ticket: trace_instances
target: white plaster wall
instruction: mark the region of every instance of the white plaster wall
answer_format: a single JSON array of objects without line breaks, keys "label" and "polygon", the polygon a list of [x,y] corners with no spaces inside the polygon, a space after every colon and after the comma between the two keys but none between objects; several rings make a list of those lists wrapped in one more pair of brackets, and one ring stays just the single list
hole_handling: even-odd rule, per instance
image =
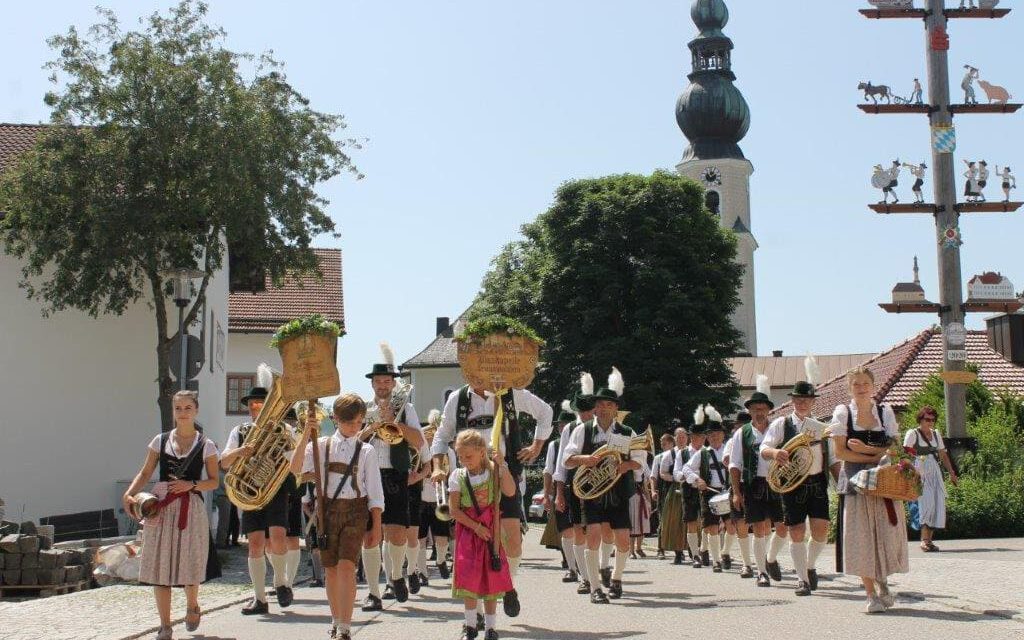
[{"label": "white plaster wall", "polygon": [[446,390],[455,390],[465,384],[461,371],[458,366],[439,368],[419,368],[411,369],[412,374],[413,394],[413,405],[421,421],[425,422],[431,409],[443,409],[444,403],[444,394]]},{"label": "white plaster wall", "polygon": [[[161,431],[157,402],[156,327],[154,312],[143,301],[128,308],[123,315],[94,318],[71,309],[42,319],[39,303],[27,300],[18,285],[20,262],[0,252],[0,360],[4,365],[4,383],[0,387],[0,491],[7,504],[7,518],[17,520],[120,507],[118,483],[130,480],[142,465],[150,439]],[[223,409],[207,399],[225,396],[223,372],[206,364],[199,376],[200,406],[199,420],[211,434],[223,431]],[[215,318],[227,319],[227,277],[221,273],[211,281],[206,320],[213,309]],[[167,312],[173,321],[171,333],[176,333],[177,309],[171,304]],[[198,336],[201,327],[194,326],[191,333]]]}]

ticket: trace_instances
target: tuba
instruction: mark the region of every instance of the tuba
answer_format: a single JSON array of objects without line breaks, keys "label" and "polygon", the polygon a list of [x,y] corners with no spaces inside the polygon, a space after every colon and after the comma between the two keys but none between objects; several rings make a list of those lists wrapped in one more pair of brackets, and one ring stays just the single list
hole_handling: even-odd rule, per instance
[{"label": "tuba", "polygon": [[[404,437],[398,424],[394,422],[382,422],[380,407],[375,401],[368,409],[365,418],[367,426],[359,433],[358,438],[364,442],[369,442],[375,435],[390,446],[396,445],[404,441]],[[398,417],[407,405],[413,389],[411,384],[399,381],[393,391],[388,405],[393,416]]]},{"label": "tuba", "polygon": [[[591,454],[602,459],[593,467],[578,469],[573,480],[573,490],[576,496],[582,500],[592,500],[600,497],[612,489],[619,477],[618,468],[621,458],[618,452],[604,445]],[[644,450],[650,453],[654,451],[654,442],[651,427],[642,434],[630,438],[629,447],[630,451]]]},{"label": "tuba", "polygon": [[[813,461],[811,445],[816,443],[812,433],[803,432],[790,439],[782,448],[789,453],[789,460],[784,465],[772,460],[767,475],[767,482],[771,490],[779,494],[789,493],[801,485],[809,474]],[[825,438],[829,437],[827,427],[820,437]]]},{"label": "tuba", "polygon": [[230,467],[225,477],[225,489],[227,497],[242,511],[250,511],[264,508],[273,498],[288,475],[292,452],[297,442],[283,419],[290,406],[282,394],[281,376],[274,371],[271,389],[255,422],[246,433],[245,444],[255,447],[252,456],[237,459]]}]

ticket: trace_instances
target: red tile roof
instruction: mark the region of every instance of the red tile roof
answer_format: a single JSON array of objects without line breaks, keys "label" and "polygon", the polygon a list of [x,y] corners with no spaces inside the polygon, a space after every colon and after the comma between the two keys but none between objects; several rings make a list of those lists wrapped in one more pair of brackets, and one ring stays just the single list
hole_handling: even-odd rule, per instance
[{"label": "red tile roof", "polygon": [[48,125],[13,124],[0,123],[0,172],[4,171],[14,160],[16,156],[32,147],[41,130]]},{"label": "red tile roof", "polygon": [[[864,363],[875,376],[876,387],[875,402],[890,403],[896,411],[904,410],[912,394],[919,390],[928,377],[940,371],[943,364],[943,341],[941,333],[935,329],[928,329]],[[1024,367],[1014,365],[989,346],[987,331],[967,331],[966,342],[967,362],[979,367],[979,380],[992,389],[1004,388],[1018,395],[1024,395]],[[819,396],[815,402],[812,414],[823,417],[831,415],[835,407],[850,400],[844,371],[818,387]],[[789,413],[791,406],[787,403],[773,410],[772,416]]]},{"label": "red tile roof", "polygon": [[298,316],[318,313],[344,327],[343,287],[341,249],[315,249],[323,276],[322,282],[314,275],[307,275],[297,278],[288,278],[281,287],[275,287],[267,277],[265,290],[257,293],[237,292],[229,294],[229,331],[244,333],[272,333],[281,325]]}]

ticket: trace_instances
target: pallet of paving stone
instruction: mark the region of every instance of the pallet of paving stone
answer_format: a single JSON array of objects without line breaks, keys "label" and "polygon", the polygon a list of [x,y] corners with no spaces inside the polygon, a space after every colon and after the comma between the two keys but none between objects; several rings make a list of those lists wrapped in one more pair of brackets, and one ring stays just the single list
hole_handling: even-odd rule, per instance
[{"label": "pallet of paving stone", "polygon": [[81,591],[89,588],[90,580],[81,580],[64,584],[30,585],[0,585],[0,600],[14,599],[41,598]]}]

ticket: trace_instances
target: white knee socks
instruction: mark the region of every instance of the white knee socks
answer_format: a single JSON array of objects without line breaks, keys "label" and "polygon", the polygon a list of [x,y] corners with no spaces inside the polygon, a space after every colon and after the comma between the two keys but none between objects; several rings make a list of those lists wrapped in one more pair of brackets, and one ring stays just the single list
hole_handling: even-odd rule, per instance
[{"label": "white knee socks", "polygon": [[370,594],[380,599],[380,574],[382,563],[382,558],[380,550],[377,546],[370,548],[363,548],[361,554],[364,567],[364,571]]},{"label": "white knee socks", "polygon": [[521,560],[521,556],[517,557],[508,556],[508,560],[510,575],[513,579],[517,576]]},{"label": "white knee socks", "polygon": [[696,532],[687,532],[687,539],[691,553],[695,558],[700,551],[699,546],[700,538],[700,534]]},{"label": "white knee socks", "polygon": [[417,561],[417,567],[419,572],[425,575],[427,574],[427,562],[426,543],[426,539],[421,539],[418,546]]},{"label": "white knee socks", "polygon": [[289,549],[286,553],[286,562],[287,586],[293,587],[301,561],[301,549]]},{"label": "white knee socks", "polygon": [[763,537],[757,537],[755,536],[753,545],[755,561],[759,572],[762,573],[767,573],[766,546],[766,539]]},{"label": "white knee socks", "polygon": [[614,543],[608,543],[602,542],[600,549],[600,565],[602,568],[610,566],[611,553],[615,547]]},{"label": "white knee socks", "polygon": [[710,551],[713,561],[717,563],[721,561],[721,540],[717,534],[709,534],[708,540],[710,544]]},{"label": "white knee socks", "polygon": [[265,585],[266,575],[266,563],[265,559],[262,555],[256,558],[248,557],[248,568],[256,599],[264,603],[267,601]]},{"label": "white knee socks", "polygon": [[730,556],[730,558],[732,554],[732,550],[733,546],[737,539],[737,534],[727,533],[726,532],[724,540],[724,547],[722,551],[723,555]]},{"label": "white knee socks", "polygon": [[798,576],[803,582],[808,582],[807,569],[807,541],[798,542],[791,541],[790,546],[791,556]]},{"label": "white knee socks", "polygon": [[573,547],[573,538],[561,538],[561,545],[568,567],[568,571],[577,572],[577,567]]},{"label": "white knee socks", "polygon": [[393,582],[398,580],[403,577],[402,569],[407,547],[404,545],[391,544],[388,549],[389,563],[389,579]]},{"label": "white knee socks", "polygon": [[776,562],[778,553],[784,546],[787,539],[786,537],[781,537],[775,532],[773,532],[770,539],[767,557],[768,562]]},{"label": "white knee socks", "polygon": [[591,584],[594,589],[600,588],[599,575],[599,561],[601,552],[597,549],[592,550],[587,548],[585,552],[586,562],[588,573],[593,579]]},{"label": "white knee socks", "polygon": [[612,575],[612,579],[617,580],[621,580],[628,557],[628,553],[617,549],[615,557],[614,567]]},{"label": "white knee socks", "polygon": [[808,569],[816,569],[816,563],[821,553],[826,545],[826,541],[819,541],[812,539],[808,546],[808,550],[807,563]]},{"label": "white knee socks", "polygon": [[748,534],[748,536],[737,539],[743,561],[744,566],[751,566],[753,565],[751,557],[751,538]]},{"label": "white knee socks", "polygon": [[436,559],[436,563],[439,565],[445,563],[447,554],[449,547],[449,538],[441,538],[435,539]]},{"label": "white knee socks", "polygon": [[271,566],[273,570],[273,583],[275,587],[284,586],[287,584],[287,554],[271,554],[269,557]]},{"label": "white knee socks", "polygon": [[407,565],[407,571],[410,575],[417,571],[418,565],[419,545],[416,546],[407,546],[406,549],[405,557]]},{"label": "white knee socks", "polygon": [[588,581],[592,580],[589,576],[587,559],[586,558],[586,544],[581,544],[577,545],[573,544],[573,554],[582,580]]}]

